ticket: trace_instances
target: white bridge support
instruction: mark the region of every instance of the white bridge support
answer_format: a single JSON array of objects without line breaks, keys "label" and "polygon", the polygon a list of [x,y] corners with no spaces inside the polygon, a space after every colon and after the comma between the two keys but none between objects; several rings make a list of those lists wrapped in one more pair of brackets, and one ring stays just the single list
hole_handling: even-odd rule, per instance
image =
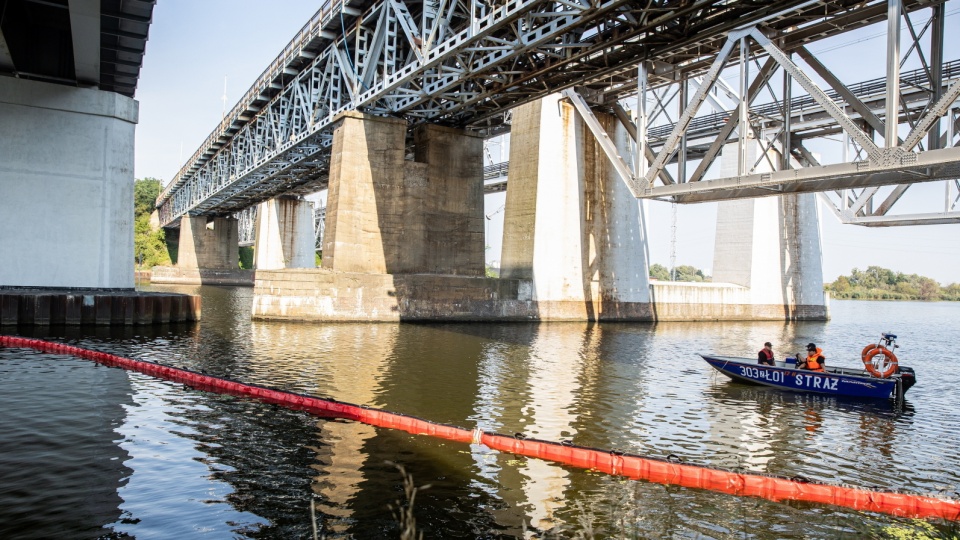
[{"label": "white bridge support", "polygon": [[259,205],[255,224],[256,236],[254,250],[254,266],[258,269],[306,268],[315,268],[315,249],[313,203],[304,199],[293,197],[282,197],[268,200]]},{"label": "white bridge support", "polygon": [[65,86],[3,76],[0,80],[0,249],[3,255],[0,265],[0,286],[129,289],[134,288],[133,205],[134,132],[138,117],[138,105],[135,100],[112,92]]},{"label": "white bridge support", "polygon": [[[541,319],[608,320],[652,320],[642,204],[632,195],[573,105],[557,93],[540,100],[515,108],[512,122],[510,167],[505,210],[501,278],[528,280],[532,283],[532,298]],[[614,116],[598,114],[596,118],[621,156],[630,156],[630,137]]]},{"label": "white bridge support", "polygon": [[[822,320],[828,317],[827,299],[824,292],[819,217],[816,194],[807,193],[719,202],[718,210],[713,276],[713,282],[734,284],[749,289],[743,296],[749,304],[739,308],[757,318],[795,320]],[[754,139],[748,139],[743,147],[748,163],[756,164],[755,172],[760,173],[773,171],[772,164],[780,164],[780,155],[773,150],[767,150],[768,156],[764,157],[762,146]],[[721,158],[721,175],[736,175],[740,154],[740,143],[734,142],[724,146]]]}]

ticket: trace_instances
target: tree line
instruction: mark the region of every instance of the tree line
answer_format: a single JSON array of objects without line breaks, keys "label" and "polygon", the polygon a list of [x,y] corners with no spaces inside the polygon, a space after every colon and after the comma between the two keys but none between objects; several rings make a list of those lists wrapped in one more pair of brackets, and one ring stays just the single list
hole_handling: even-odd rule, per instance
[{"label": "tree line", "polygon": [[825,288],[834,298],[845,299],[894,300],[915,300],[934,301],[939,300],[960,301],[960,283],[954,283],[947,286],[942,286],[931,278],[914,274],[905,274],[877,266],[870,266],[865,270],[853,269],[850,275],[838,277],[833,283],[826,284]]},{"label": "tree line", "polygon": [[160,265],[171,265],[171,260],[165,242],[165,234],[163,229],[158,227],[155,231],[150,222],[151,216],[155,209],[155,202],[161,191],[161,181],[154,178],[145,178],[135,180],[134,191],[134,262],[137,267],[147,269]]},{"label": "tree line", "polygon": [[701,270],[689,265],[681,265],[675,267],[675,274],[663,265],[657,263],[650,266],[649,271],[649,277],[656,280],[663,281],[692,282],[711,282],[711,277],[707,275]]}]

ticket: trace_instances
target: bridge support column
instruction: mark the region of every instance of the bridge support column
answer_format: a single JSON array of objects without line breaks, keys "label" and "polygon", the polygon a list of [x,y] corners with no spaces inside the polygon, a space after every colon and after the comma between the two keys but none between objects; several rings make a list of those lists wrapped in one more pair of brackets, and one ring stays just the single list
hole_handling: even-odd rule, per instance
[{"label": "bridge support column", "polygon": [[531,318],[528,299],[520,282],[484,277],[484,235],[482,159],[482,139],[459,130],[438,126],[421,126],[414,131],[415,161],[405,161],[406,121],[348,113],[343,114],[335,125],[325,227],[322,269],[257,270],[252,317],[262,319],[365,321],[428,320],[498,320]]},{"label": "bridge support column", "polygon": [[429,125],[419,127],[415,133],[415,162],[404,161],[406,124],[403,120],[366,116],[359,113],[345,113],[335,129],[324,238],[322,267],[337,271],[383,274],[422,273],[481,276],[484,272],[484,246],[482,172],[482,139],[459,130]]},{"label": "bridge support column", "polygon": [[[819,216],[815,194],[808,193],[719,202],[713,275],[714,283],[730,283],[748,288],[749,306],[742,306],[756,318],[798,320],[823,320],[828,318],[827,299],[823,290],[823,280]],[[767,172],[773,170],[771,163],[780,163],[780,156],[771,151],[769,160],[763,156],[761,145],[752,139],[747,146],[747,166],[755,166],[755,172]],[[721,176],[736,176],[738,145],[733,143],[725,146],[721,163]]]},{"label": "bridge support column", "polygon": [[222,270],[238,268],[239,263],[238,240],[239,236],[237,220],[230,218],[215,218],[208,223],[208,219],[202,216],[198,217],[184,216],[181,220],[181,227],[179,241],[177,266],[186,269],[215,269]]},{"label": "bridge support column", "polygon": [[[510,167],[505,210],[501,276],[508,279],[532,281],[532,294],[540,319],[611,320],[652,320],[642,206],[625,186],[573,106],[555,94],[514,109],[511,133]],[[629,135],[613,115],[597,114],[598,119],[623,156],[630,156]]]},{"label": "bridge support column", "polygon": [[313,203],[302,199],[288,197],[271,199],[260,204],[257,213],[255,228],[254,265],[256,269],[315,268],[315,247],[313,211]]},{"label": "bridge support column", "polygon": [[182,216],[180,224],[176,267],[154,267],[152,271],[151,282],[155,283],[201,285],[199,284],[251,286],[253,282],[253,271],[239,269],[239,240],[238,221],[231,217],[218,217],[208,222],[208,218],[203,216],[197,217]]},{"label": "bridge support column", "polygon": [[4,260],[0,265],[0,286],[134,289],[133,219],[133,188],[134,134],[138,116],[137,101],[115,93],[77,88],[9,77],[0,77],[0,227]]},{"label": "bridge support column", "polygon": [[115,93],[86,88],[77,88],[9,77],[0,77],[0,268],[0,324],[39,325],[129,325],[191,321],[200,319],[199,296],[135,291],[133,238],[134,136],[138,115],[137,101]]}]

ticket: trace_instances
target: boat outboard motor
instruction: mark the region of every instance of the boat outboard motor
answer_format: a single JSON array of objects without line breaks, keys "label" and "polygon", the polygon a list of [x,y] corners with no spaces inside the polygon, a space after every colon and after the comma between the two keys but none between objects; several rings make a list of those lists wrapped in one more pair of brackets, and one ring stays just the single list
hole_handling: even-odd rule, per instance
[{"label": "boat outboard motor", "polygon": [[916,377],[914,369],[909,367],[903,366],[898,366],[899,371],[904,387],[904,392],[913,386],[916,382]]}]

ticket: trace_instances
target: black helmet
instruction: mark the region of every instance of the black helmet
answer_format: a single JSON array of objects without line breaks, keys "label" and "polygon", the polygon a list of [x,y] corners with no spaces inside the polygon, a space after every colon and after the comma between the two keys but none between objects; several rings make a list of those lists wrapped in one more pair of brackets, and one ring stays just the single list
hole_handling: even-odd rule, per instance
[{"label": "black helmet", "polygon": [[806,348],[807,348],[808,351],[816,351],[817,347],[815,343],[808,343]]}]

